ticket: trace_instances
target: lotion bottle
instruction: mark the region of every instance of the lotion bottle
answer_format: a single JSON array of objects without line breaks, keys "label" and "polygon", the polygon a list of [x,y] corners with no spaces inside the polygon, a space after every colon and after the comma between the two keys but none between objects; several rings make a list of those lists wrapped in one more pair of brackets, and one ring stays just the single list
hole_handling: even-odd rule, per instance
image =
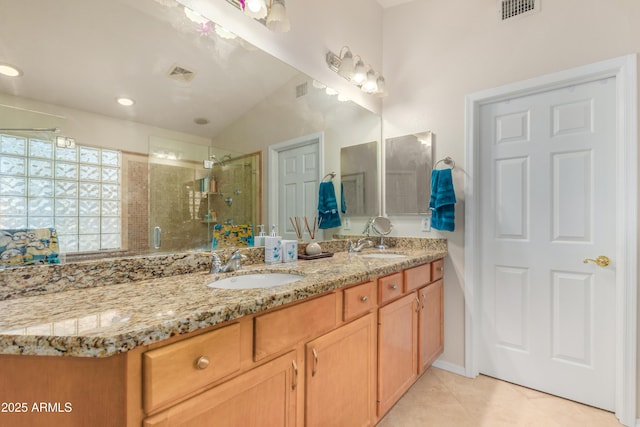
[{"label": "lotion bottle", "polygon": [[282,240],[281,236],[277,236],[275,223],[271,228],[270,236],[265,236],[265,263],[270,264],[280,263],[283,262],[282,258]]}]

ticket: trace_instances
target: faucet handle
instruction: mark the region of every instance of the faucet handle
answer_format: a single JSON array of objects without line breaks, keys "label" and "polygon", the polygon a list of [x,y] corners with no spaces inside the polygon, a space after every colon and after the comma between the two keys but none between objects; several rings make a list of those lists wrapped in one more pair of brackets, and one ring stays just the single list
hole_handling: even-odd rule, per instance
[{"label": "faucet handle", "polygon": [[211,273],[219,273],[222,269],[222,264],[221,260],[219,256],[216,252],[212,252],[212,266],[210,272]]}]

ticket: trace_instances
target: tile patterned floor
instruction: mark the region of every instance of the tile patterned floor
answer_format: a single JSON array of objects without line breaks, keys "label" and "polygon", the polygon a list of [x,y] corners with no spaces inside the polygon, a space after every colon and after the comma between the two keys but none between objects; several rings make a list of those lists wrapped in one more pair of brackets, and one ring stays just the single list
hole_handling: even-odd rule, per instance
[{"label": "tile patterned floor", "polygon": [[378,427],[508,427],[518,426],[529,427],[621,427],[614,415],[608,412],[485,376],[471,379],[432,367],[407,393],[378,424]]}]

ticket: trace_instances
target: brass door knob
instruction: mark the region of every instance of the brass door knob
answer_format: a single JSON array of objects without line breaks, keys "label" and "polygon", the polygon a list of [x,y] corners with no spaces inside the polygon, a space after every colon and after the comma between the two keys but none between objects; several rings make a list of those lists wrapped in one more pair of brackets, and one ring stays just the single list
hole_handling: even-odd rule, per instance
[{"label": "brass door knob", "polygon": [[591,262],[595,263],[597,266],[602,267],[607,267],[610,263],[610,259],[606,256],[603,255],[599,256],[595,259],[584,259],[583,261],[585,264]]}]

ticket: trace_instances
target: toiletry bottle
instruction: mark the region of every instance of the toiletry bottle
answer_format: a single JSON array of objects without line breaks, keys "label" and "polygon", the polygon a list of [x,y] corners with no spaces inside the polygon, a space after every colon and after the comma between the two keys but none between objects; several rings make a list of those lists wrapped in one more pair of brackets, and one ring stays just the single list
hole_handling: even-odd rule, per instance
[{"label": "toiletry bottle", "polygon": [[269,264],[280,263],[282,262],[282,242],[281,236],[277,236],[276,229],[276,225],[272,225],[270,236],[265,236],[265,263]]},{"label": "toiletry bottle", "polygon": [[298,258],[298,240],[286,240],[282,239],[282,254],[283,262],[295,262]]},{"label": "toiletry bottle", "polygon": [[257,247],[261,247],[265,246],[265,241],[264,224],[260,224],[259,226],[258,224],[259,229],[259,233],[258,235],[254,237],[254,246]]}]

